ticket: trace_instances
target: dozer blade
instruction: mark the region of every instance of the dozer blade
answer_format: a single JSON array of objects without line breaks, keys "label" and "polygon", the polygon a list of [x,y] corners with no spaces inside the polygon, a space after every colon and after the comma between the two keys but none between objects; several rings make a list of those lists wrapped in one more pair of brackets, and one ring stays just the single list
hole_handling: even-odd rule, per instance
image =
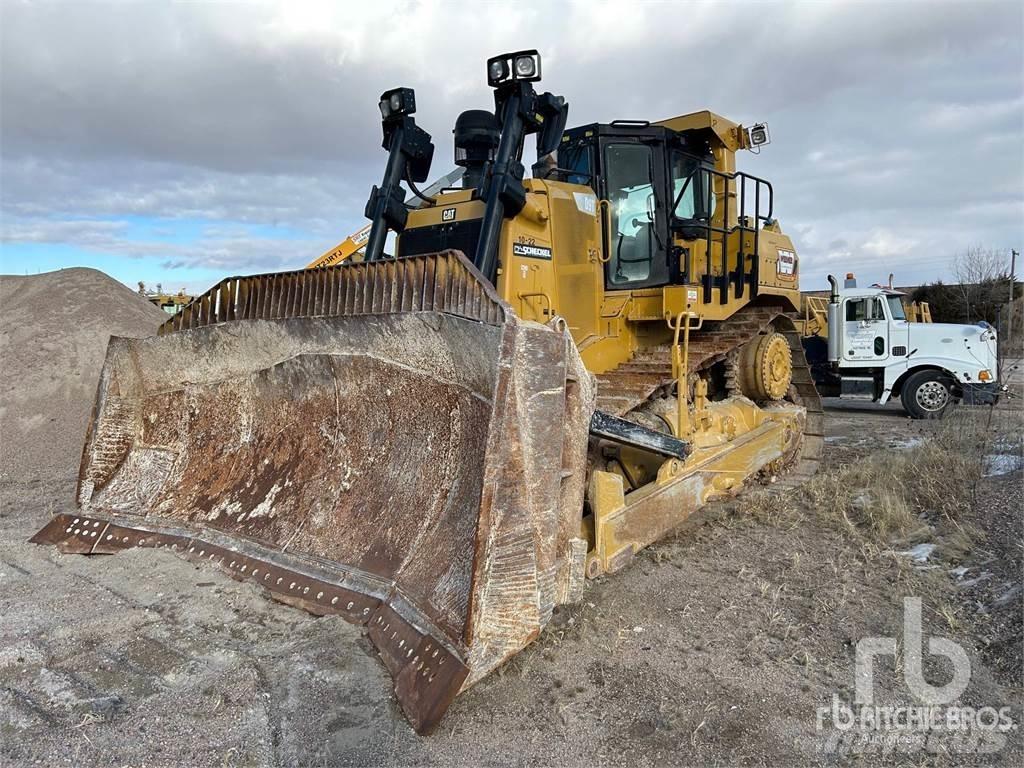
[{"label": "dozer blade", "polygon": [[160,337],[110,340],[80,471],[77,515],[58,515],[32,539],[74,552],[111,553],[129,547],[163,547],[190,559],[212,561],[234,577],[266,587],[273,597],[318,614],[336,614],[364,626],[394,680],[399,704],[417,731],[430,732],[456,695],[536,638],[557,603],[574,598],[581,588],[587,546],[578,534],[594,388],[565,329],[521,321],[459,252],[225,281],[203,296]]}]

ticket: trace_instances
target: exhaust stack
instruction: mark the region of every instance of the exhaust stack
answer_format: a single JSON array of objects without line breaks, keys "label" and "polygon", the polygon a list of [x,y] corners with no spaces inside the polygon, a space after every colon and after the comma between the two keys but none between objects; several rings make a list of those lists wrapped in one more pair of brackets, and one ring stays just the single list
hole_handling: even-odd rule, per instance
[{"label": "exhaust stack", "polygon": [[[838,282],[834,276],[828,275],[828,279],[831,289],[830,299],[827,312],[827,320],[829,328],[828,341],[828,361],[837,363],[841,358],[841,309]],[[852,274],[847,276],[847,288],[852,278]]]}]

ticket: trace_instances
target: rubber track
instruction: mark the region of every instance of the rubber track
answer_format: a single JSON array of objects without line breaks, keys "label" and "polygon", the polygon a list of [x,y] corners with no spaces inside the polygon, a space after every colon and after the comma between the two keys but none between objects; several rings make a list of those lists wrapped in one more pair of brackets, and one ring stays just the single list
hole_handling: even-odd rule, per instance
[{"label": "rubber track", "polygon": [[[690,333],[688,373],[699,372],[727,359],[730,354],[761,333],[775,330],[786,337],[792,353],[793,375],[790,399],[807,409],[807,419],[799,458],[772,488],[784,489],[800,486],[818,470],[824,445],[824,416],[821,401],[813,382],[801,341],[792,317],[776,307],[753,307],[747,306],[725,321],[705,323],[704,328]],[[671,371],[671,345],[660,345],[639,350],[632,359],[612,370],[598,376],[597,408],[623,417],[653,396],[674,386]]]}]

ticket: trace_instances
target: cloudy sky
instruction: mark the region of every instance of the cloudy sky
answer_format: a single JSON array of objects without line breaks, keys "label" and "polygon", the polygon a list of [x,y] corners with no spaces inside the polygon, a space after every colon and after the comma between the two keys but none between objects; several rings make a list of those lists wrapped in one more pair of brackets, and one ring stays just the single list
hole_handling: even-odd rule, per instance
[{"label": "cloudy sky", "polygon": [[23,274],[76,265],[94,266],[133,286],[139,280],[198,291],[226,275],[299,267],[361,226],[367,192],[384,170],[377,97],[398,84],[417,88],[418,122],[436,138],[435,175],[451,169],[451,125],[460,110],[491,106],[483,61],[498,52],[535,47],[544,55],[544,87],[568,97],[571,124],[626,118],[658,119],[707,107],[739,122],[768,121],[773,141],[760,155],[742,154],[740,166],[775,183],[778,216],[803,257],[805,288],[824,282],[825,273],[852,270],[875,281],[892,271],[903,285],[948,276],[951,257],[971,245],[1020,249],[1024,225],[1024,11],[1021,2],[754,3],[522,2],[180,3],[0,0],[0,192],[3,272]]}]

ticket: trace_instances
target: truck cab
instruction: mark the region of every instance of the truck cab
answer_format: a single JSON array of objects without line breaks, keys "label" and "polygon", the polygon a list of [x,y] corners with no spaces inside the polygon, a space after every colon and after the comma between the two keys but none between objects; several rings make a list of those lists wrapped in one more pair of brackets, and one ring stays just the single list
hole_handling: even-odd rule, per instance
[{"label": "truck cab", "polygon": [[996,330],[984,322],[974,325],[908,321],[901,292],[878,286],[860,288],[851,274],[840,289],[835,277],[828,276],[832,289],[827,301],[822,297],[805,298],[803,343],[817,387],[823,396],[868,396],[881,405],[898,396],[909,415],[915,418],[940,417],[952,402],[993,403],[998,399]]}]

